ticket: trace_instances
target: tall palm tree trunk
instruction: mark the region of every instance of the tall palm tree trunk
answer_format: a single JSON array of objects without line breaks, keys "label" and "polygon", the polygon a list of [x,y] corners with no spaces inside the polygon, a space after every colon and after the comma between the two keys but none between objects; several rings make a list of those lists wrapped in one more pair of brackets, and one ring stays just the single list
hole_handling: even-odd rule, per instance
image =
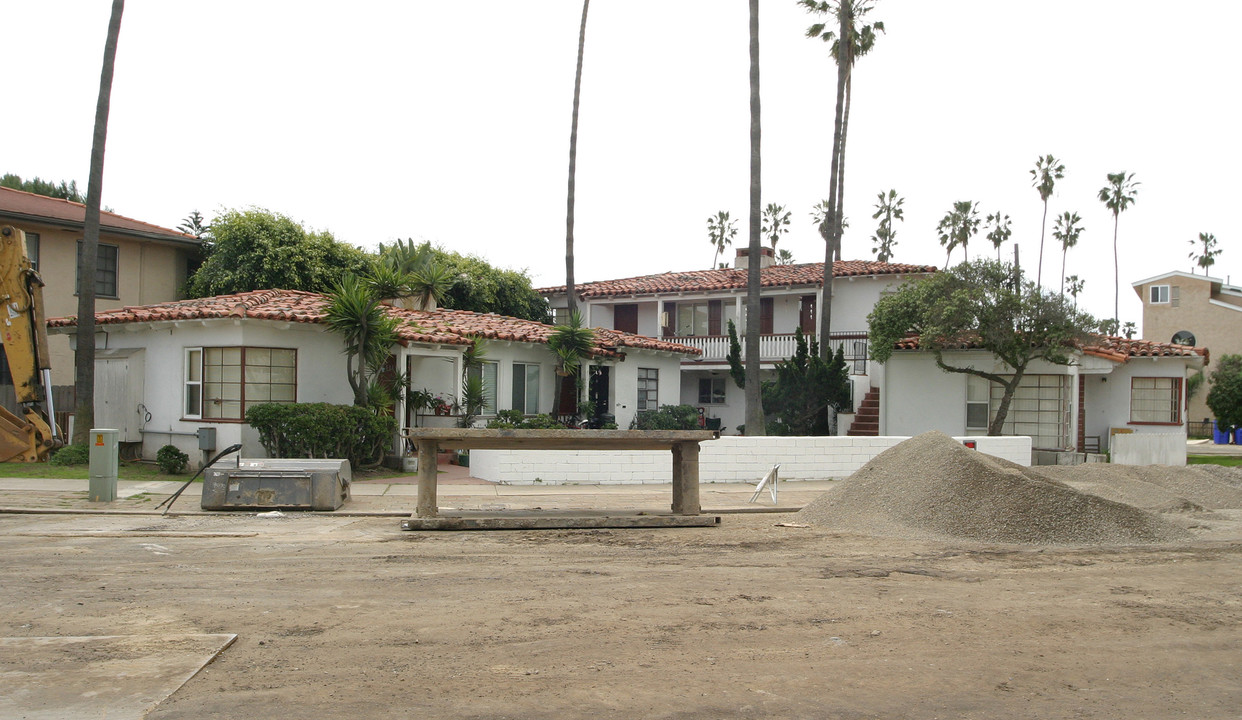
[{"label": "tall palm tree trunk", "polygon": [[1043,217],[1041,225],[1041,233],[1039,257],[1037,269],[1037,287],[1040,287],[1042,282],[1042,264],[1046,226],[1046,219],[1048,204],[1045,198],[1044,203]]},{"label": "tall palm tree trunk", "polygon": [[836,191],[836,201],[835,206],[837,210],[833,232],[833,245],[834,261],[840,261],[842,257],[843,229],[844,221],[844,183],[846,164],[846,155],[845,150],[847,142],[850,107],[852,96],[852,58],[847,68],[844,104],[842,114],[842,121],[840,147],[838,148],[839,164]]},{"label": "tall palm tree trunk", "polygon": [[100,228],[100,214],[105,147],[116,51],[125,0],[113,0],[111,15],[105,44],[93,134],[83,239],[78,275],[78,307],[75,364],[75,430],[72,443],[85,444],[94,422],[95,320],[96,285],[95,280]]},{"label": "tall palm tree trunk", "polygon": [[1120,332],[1119,313],[1119,269],[1117,241],[1119,221],[1119,213],[1114,213],[1115,223],[1113,243],[1115,276],[1114,319],[1116,326],[1115,332]]},{"label": "tall palm tree trunk", "polygon": [[830,326],[831,328],[833,262],[836,256],[836,241],[840,210],[837,206],[842,139],[844,127],[844,99],[848,69],[848,45],[850,20],[848,11],[851,3],[842,1],[839,16],[840,23],[837,64],[838,68],[833,140],[830,171],[829,206],[827,216],[830,230],[827,238],[822,283],[823,300],[820,315],[819,345],[820,357],[826,362],[831,361]]},{"label": "tall palm tree trunk", "polygon": [[574,270],[574,220],[575,198],[576,156],[580,91],[582,73],[586,25],[590,0],[584,0],[581,21],[573,99],[569,163],[567,202],[566,267],[566,290],[568,313],[571,318],[576,309]]},{"label": "tall palm tree trunk", "polygon": [[1063,259],[1061,277],[1060,288],[1060,294],[1063,298],[1064,294],[1065,276],[1066,266],[1067,252],[1067,248],[1063,250]]},{"label": "tall palm tree trunk", "polygon": [[747,318],[745,328],[745,426],[747,435],[762,436],[766,434],[766,421],[762,405],[760,334],[760,278],[762,243],[761,232],[761,138],[759,40],[759,0],[749,0],[749,46],[750,165],[748,243],[749,251],[747,281]]}]

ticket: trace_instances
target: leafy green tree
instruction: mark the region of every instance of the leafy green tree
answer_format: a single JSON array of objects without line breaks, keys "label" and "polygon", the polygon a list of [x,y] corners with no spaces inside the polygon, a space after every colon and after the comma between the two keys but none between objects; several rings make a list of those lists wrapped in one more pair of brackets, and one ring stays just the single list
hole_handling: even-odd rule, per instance
[{"label": "leafy green tree", "polygon": [[[937,366],[945,372],[975,375],[1000,385],[1004,390],[996,413],[987,434],[999,436],[1016,390],[1031,363],[1040,360],[1067,366],[1071,361],[1070,350],[1096,326],[1094,318],[1073,308],[1062,296],[1046,292],[1033,283],[1019,279],[1012,265],[990,260],[979,260],[959,265],[919,282],[905,285],[895,293],[881,298],[869,316],[871,357],[882,364],[891,358],[897,343],[912,333],[918,336],[920,350],[932,353]],[[951,365],[944,353],[965,348],[988,350],[1011,369],[1012,375],[993,372],[990,360],[979,367],[967,363]]]},{"label": "leafy green tree", "polygon": [[[852,95],[852,70],[857,58],[867,54],[874,46],[878,31],[885,31],[883,22],[859,23],[872,8],[872,0],[799,0],[799,4],[810,13],[825,16],[834,16],[837,22],[834,28],[825,23],[816,23],[810,26],[805,33],[808,38],[818,38],[829,44],[837,66],[837,82],[830,167],[829,206],[827,213],[828,232],[825,237],[826,245],[823,279],[823,302],[820,311],[820,338],[830,337],[831,321],[833,262],[841,258],[841,242],[843,230],[843,199],[845,150],[850,102]],[[821,345],[822,359],[827,360],[828,342]]]},{"label": "leafy green tree", "polygon": [[1065,167],[1052,154],[1037,158],[1036,167],[1029,171],[1033,179],[1033,185],[1037,190],[1043,203],[1043,216],[1041,224],[1040,250],[1036,284],[1042,284],[1042,264],[1048,205],[1048,200],[1053,192],[1056,181],[1063,178]]},{"label": "leafy green tree", "polygon": [[727,332],[729,340],[729,349],[726,356],[726,360],[729,365],[730,376],[738,388],[745,388],[747,376],[745,367],[742,361],[742,350],[734,322],[730,319],[727,325]]},{"label": "leafy green tree", "polygon": [[763,211],[761,232],[769,241],[774,251],[781,235],[788,233],[791,222],[791,212],[786,210],[784,206],[773,203],[769,203]]},{"label": "leafy green tree", "polygon": [[798,327],[795,334],[796,349],[794,355],[776,364],[774,380],[763,383],[763,397],[765,414],[768,419],[767,435],[819,436],[833,434],[835,414],[850,405],[850,381],[842,347],[838,348],[828,363],[821,358],[816,342],[813,338],[809,344]]},{"label": "leafy green tree", "polygon": [[964,259],[968,261],[967,245],[971,237],[978,232],[980,222],[977,209],[977,203],[970,201],[956,201],[951,210],[940,220],[937,229],[940,244],[946,248],[946,269],[948,268],[949,258],[953,250],[960,246],[964,253]]},{"label": "leafy green tree", "polygon": [[574,228],[576,165],[576,158],[580,97],[586,29],[589,5],[589,0],[584,0],[581,19],[573,97],[568,176],[566,230],[566,281],[568,310],[571,315],[576,309],[576,301],[574,271]]},{"label": "leafy green tree", "polygon": [[367,277],[378,296],[384,299],[409,300],[408,307],[421,310],[431,310],[444,301],[455,280],[451,270],[446,264],[441,262],[428,242],[417,245],[412,240],[398,241],[390,246],[380,245],[379,254],[368,273]]},{"label": "leafy green tree", "polygon": [[258,209],[227,211],[212,223],[214,242],[204,262],[186,284],[189,297],[201,297],[266,289],[280,289],[328,292],[345,273],[365,275],[372,261],[362,250],[337,241],[329,232],[308,232],[298,223],[285,216]]},{"label": "leafy green tree", "polygon": [[100,229],[100,217],[104,161],[111,92],[115,66],[115,58],[124,6],[123,0],[113,0],[105,44],[93,131],[82,245],[78,268],[78,306],[77,337],[88,341],[78,343],[75,355],[75,422],[74,443],[85,444],[90,430],[95,424],[94,404],[95,344],[90,339],[95,337],[96,271]]},{"label": "leafy green tree", "polygon": [[871,218],[880,220],[879,224],[875,233],[871,238],[874,244],[872,251],[879,262],[889,262],[892,258],[896,232],[894,225],[894,221],[904,220],[904,198],[899,197],[895,189],[890,189],[887,194],[881,192],[877,195],[878,201],[875,206],[876,210]]},{"label": "leafy green tree", "polygon": [[546,323],[550,319],[547,301],[534,290],[530,278],[524,272],[496,268],[477,256],[465,255],[433,247],[435,257],[453,280],[441,302],[444,308],[502,315]]},{"label": "leafy green tree", "polygon": [[748,0],[750,146],[748,241],[749,259],[747,277],[746,311],[748,320],[745,329],[745,367],[746,385],[744,393],[746,425],[753,435],[763,436],[765,428],[761,393],[760,308],[761,206],[761,122],[759,32],[759,0]]},{"label": "leafy green tree", "polygon": [[1126,339],[1132,339],[1137,330],[1136,324],[1132,321],[1128,321],[1123,324],[1121,331]]},{"label": "leafy green tree", "polygon": [[1001,261],[1001,246],[1012,236],[1010,217],[999,212],[987,215],[985,220],[985,224],[989,229],[985,237],[992,243],[997,253],[997,261]]},{"label": "leafy green tree", "polygon": [[1215,262],[1215,257],[1221,253],[1221,249],[1216,247],[1217,241],[1213,234],[1209,233],[1199,233],[1198,240],[1191,240],[1190,244],[1196,247],[1202,245],[1201,249],[1192,250],[1188,257],[1196,261],[1196,265],[1204,270],[1206,277],[1210,268]]},{"label": "leafy green tree", "polygon": [[1065,292],[1065,273],[1068,250],[1076,245],[1083,229],[1079,224],[1081,220],[1078,214],[1067,211],[1057,217],[1054,224],[1053,237],[1061,244],[1063,251],[1063,261],[1061,275],[1062,279],[1060,292],[1063,296]]},{"label": "leafy green tree", "polygon": [[401,322],[387,314],[379,299],[368,284],[356,275],[346,274],[332,289],[328,296],[329,301],[325,311],[325,323],[330,331],[340,334],[344,339],[348,381],[354,394],[356,406],[369,407],[372,381],[378,374],[398,338],[396,332]]},{"label": "leafy green tree", "polygon": [[1119,215],[1135,202],[1137,188],[1140,183],[1134,180],[1134,173],[1127,174],[1123,171],[1118,173],[1107,173],[1108,184],[1099,191],[1098,199],[1105,204],[1114,217],[1114,236],[1113,240],[1115,281],[1115,301],[1113,321],[1119,324],[1119,270],[1118,247],[1117,243],[1119,223]]},{"label": "leafy green tree", "polygon": [[775,265],[791,265],[795,263],[794,256],[788,249],[783,248],[778,250],[775,257]]},{"label": "leafy green tree", "polygon": [[[582,368],[582,361],[589,357],[594,343],[594,332],[585,326],[581,314],[575,310],[570,316],[567,324],[556,326],[548,338],[548,347],[556,358],[558,376],[573,377],[575,386],[580,394],[583,381]],[[554,408],[559,412],[562,400],[563,383],[558,381],[555,390]],[[575,409],[577,406],[577,398],[575,398]]]},{"label": "leafy green tree", "polygon": [[726,246],[731,245],[738,232],[735,221],[731,219],[728,211],[720,211],[707,219],[707,225],[709,240],[714,247],[715,252],[711,268],[716,270],[718,257],[725,251]]},{"label": "leafy green tree", "polygon": [[43,180],[37,176],[30,180],[24,180],[16,174],[7,173],[0,178],[0,187],[13,189],[53,198],[63,199],[79,203],[85,203],[86,199],[79,191],[76,181],[61,181],[58,185],[54,182]]},{"label": "leafy green tree", "polygon": [[1219,427],[1226,428],[1242,428],[1242,355],[1232,354],[1221,357],[1210,377],[1211,386],[1206,399],[1206,403],[1213,413]]}]

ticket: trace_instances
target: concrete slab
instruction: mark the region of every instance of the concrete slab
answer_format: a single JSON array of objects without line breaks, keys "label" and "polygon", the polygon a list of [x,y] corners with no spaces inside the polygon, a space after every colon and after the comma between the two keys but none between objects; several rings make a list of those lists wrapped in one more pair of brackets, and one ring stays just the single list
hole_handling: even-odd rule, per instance
[{"label": "concrete slab", "polygon": [[413,517],[401,523],[401,530],[412,531],[446,530],[450,531],[559,529],[642,528],[706,527],[714,527],[720,525],[720,518],[716,516],[697,515],[693,516],[652,515],[632,516],[588,516],[567,514],[538,516],[515,514],[510,516],[468,516],[425,518]]},{"label": "concrete slab", "polygon": [[13,637],[0,638],[0,676],[3,680],[4,692],[0,694],[0,717],[30,720],[63,720],[94,717],[116,720],[141,720],[151,708],[173,693],[231,644],[238,636],[231,634],[176,634],[152,636]]}]

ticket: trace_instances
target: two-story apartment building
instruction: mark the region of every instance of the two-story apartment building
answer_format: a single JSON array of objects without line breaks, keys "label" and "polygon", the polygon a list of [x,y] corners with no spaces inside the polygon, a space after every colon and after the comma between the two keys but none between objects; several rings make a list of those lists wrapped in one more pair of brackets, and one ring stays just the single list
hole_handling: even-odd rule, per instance
[{"label": "two-story apartment building", "polygon": [[[1142,333],[1145,340],[1204,347],[1210,351],[1211,357],[1218,358],[1228,354],[1242,354],[1242,287],[1204,275],[1174,271],[1131,283],[1143,304]],[[1209,385],[1206,381],[1189,401],[1188,418],[1195,421],[1212,418],[1212,414],[1206,403]]]},{"label": "two-story apartment building", "polygon": [[[578,284],[575,288],[586,325],[664,338],[702,350],[702,355],[682,359],[680,379],[680,402],[702,408],[705,418],[719,418],[722,431],[733,434],[744,421],[744,393],[730,380],[726,358],[729,349],[728,322],[734,322],[740,337],[745,331],[748,249],[739,247],[733,268],[666,273]],[[867,316],[881,296],[906,282],[927,276],[937,270],[934,266],[858,261],[839,261],[833,264],[831,346],[842,346],[854,380],[856,406],[873,385],[875,369],[868,363]],[[761,255],[761,291],[760,322],[762,369],[770,370],[794,353],[796,329],[818,340],[818,314],[823,302],[823,263],[775,265],[769,247]],[[560,323],[567,307],[565,286],[540,289]],[[639,411],[651,409],[641,394],[635,398],[614,398],[617,405],[633,402]]]},{"label": "two-story apartment building", "polygon": [[[97,309],[101,311],[178,299],[187,278],[191,260],[197,255],[200,243],[196,237],[108,212],[101,212],[101,225],[96,274]],[[76,292],[78,252],[84,233],[85,205],[6,188],[0,188],[0,224],[12,225],[26,233],[27,253],[46,284],[44,291],[47,317],[76,315],[78,298]],[[51,337],[49,346],[54,387],[71,388],[74,381],[74,357],[67,337]],[[5,374],[0,380],[7,381],[7,364],[0,362]]]}]

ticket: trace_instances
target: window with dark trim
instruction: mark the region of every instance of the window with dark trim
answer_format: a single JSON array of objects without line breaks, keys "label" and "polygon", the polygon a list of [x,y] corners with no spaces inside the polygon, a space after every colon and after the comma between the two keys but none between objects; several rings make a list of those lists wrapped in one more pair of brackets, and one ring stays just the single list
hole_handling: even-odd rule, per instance
[{"label": "window with dark trim", "polygon": [[638,388],[637,407],[638,411],[658,410],[658,369],[652,368],[638,368]]},{"label": "window with dark trim", "polygon": [[513,365],[512,408],[524,414],[537,414],[539,405],[540,383],[540,365],[514,362]]},{"label": "window with dark trim", "polygon": [[1130,410],[1130,423],[1180,424],[1181,392],[1181,379],[1173,377],[1137,377],[1131,379]]},{"label": "window with dark trim", "polygon": [[26,232],[26,250],[27,256],[31,263],[32,268],[37,271],[39,267],[40,239],[40,234],[36,233]]},{"label": "window with dark trim", "polygon": [[708,405],[724,404],[726,400],[726,379],[722,377],[705,377],[699,379],[699,404]]},{"label": "window with dark trim", "polygon": [[236,347],[187,348],[183,400],[184,417],[208,420],[242,420],[247,409],[258,403],[296,403],[297,350],[285,348]]},{"label": "window with dark trim", "polygon": [[[95,291],[97,297],[118,298],[118,276],[119,250],[118,246],[98,243],[95,276]],[[75,272],[75,288],[80,280],[80,274],[82,241],[78,241],[77,248],[77,266],[80,270]]]}]

